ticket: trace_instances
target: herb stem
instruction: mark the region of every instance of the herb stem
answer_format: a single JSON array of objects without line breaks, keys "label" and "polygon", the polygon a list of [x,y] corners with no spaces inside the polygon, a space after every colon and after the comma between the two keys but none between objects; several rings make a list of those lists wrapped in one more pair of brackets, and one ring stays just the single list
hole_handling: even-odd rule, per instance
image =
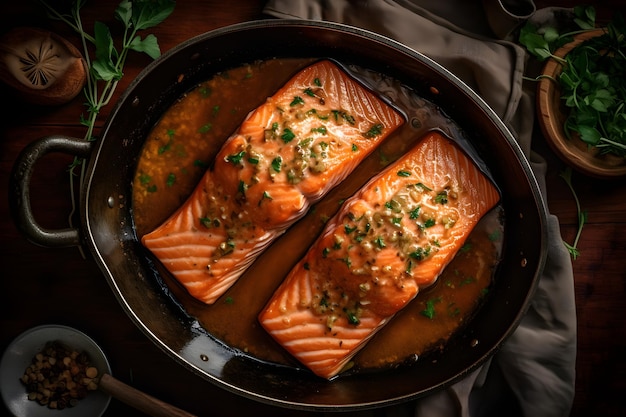
[{"label": "herb stem", "polygon": [[577,217],[578,225],[576,235],[574,240],[571,245],[563,240],[564,245],[565,245],[573,259],[576,260],[580,253],[577,247],[584,226],[587,221],[587,212],[582,210],[577,194],[573,186],[572,181],[572,170],[569,166],[565,170],[560,173],[560,177],[564,179],[570,190],[574,198],[577,210]]},{"label": "herb stem", "polygon": [[[119,81],[123,75],[123,70],[129,50],[143,52],[154,58],[160,55],[160,50],[155,38],[152,34],[149,41],[141,39],[137,34],[139,30],[146,29],[157,25],[173,12],[175,2],[168,0],[161,0],[156,2],[144,0],[121,0],[115,11],[115,17],[124,23],[122,46],[119,52],[115,49],[108,27],[101,23],[95,22],[95,37],[84,31],[80,11],[87,0],[73,0],[69,15],[61,13],[45,0],[39,0],[50,18],[62,21],[80,35],[83,51],[83,57],[89,70],[87,80],[83,90],[86,100],[87,118],[81,117],[81,124],[87,127],[83,140],[90,141],[95,140],[94,132],[97,118],[102,108],[112,100]],[[68,169],[69,174],[71,205],[68,221],[71,227],[77,210],[76,179],[76,169],[80,164],[79,184],[83,184],[86,176],[86,164],[84,159],[76,157]],[[95,58],[90,57],[91,46],[95,47]]]}]

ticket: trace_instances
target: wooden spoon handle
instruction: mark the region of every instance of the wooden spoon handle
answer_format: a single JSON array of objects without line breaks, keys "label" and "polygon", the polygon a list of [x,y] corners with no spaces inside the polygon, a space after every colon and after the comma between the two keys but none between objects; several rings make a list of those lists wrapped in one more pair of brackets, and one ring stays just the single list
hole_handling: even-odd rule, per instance
[{"label": "wooden spoon handle", "polygon": [[153,397],[128,385],[105,373],[100,379],[99,388],[113,397],[136,409],[141,411],[153,417],[195,417],[194,415],[187,412]]}]

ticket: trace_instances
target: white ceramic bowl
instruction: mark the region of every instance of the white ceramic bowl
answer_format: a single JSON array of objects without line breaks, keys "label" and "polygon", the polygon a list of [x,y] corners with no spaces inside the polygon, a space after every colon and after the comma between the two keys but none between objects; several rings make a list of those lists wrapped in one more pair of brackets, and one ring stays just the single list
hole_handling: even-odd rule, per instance
[{"label": "white ceramic bowl", "polygon": [[90,337],[76,329],[61,325],[41,325],[28,330],[16,337],[3,354],[0,364],[0,389],[2,398],[8,409],[14,416],[25,417],[83,417],[87,416],[100,417],[108,407],[111,396],[99,390],[92,391],[74,407],[57,410],[43,406],[34,401],[28,400],[25,386],[19,380],[35,355],[43,349],[47,342],[57,341],[74,350],[84,352],[88,355],[90,363],[98,369],[100,375],[111,372],[110,366],[102,350]]}]

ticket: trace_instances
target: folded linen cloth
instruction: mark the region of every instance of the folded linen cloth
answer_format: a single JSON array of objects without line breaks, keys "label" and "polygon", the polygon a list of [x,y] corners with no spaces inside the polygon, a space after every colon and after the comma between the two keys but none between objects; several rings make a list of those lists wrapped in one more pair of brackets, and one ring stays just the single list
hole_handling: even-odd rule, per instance
[{"label": "folded linen cloth", "polygon": [[[453,0],[434,2],[425,0],[269,0],[263,12],[272,17],[333,21],[367,29],[392,38],[430,57],[451,71],[472,88],[489,104],[511,130],[528,158],[539,183],[542,194],[546,200],[546,161],[532,149],[534,114],[534,85],[525,85],[521,76],[529,70],[525,50],[514,42],[515,28],[529,19],[543,22],[569,12],[564,9],[536,9],[532,0],[484,0],[480,2]],[[569,416],[574,396],[576,345],[576,316],[571,258],[562,242],[558,220],[554,215],[548,215],[549,244],[546,264],[528,312],[519,326],[494,357],[467,377],[446,389],[410,402],[364,413],[364,416],[529,416]]]}]

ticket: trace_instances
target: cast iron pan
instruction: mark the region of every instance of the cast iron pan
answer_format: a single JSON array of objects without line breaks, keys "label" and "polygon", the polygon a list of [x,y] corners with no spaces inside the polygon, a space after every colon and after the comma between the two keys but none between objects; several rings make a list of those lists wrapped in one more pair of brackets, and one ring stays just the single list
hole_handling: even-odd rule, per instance
[{"label": "cast iron pan", "polygon": [[[58,136],[43,138],[26,149],[16,163],[13,175],[13,210],[19,227],[33,243],[52,247],[82,245],[90,250],[119,301],[133,321],[150,339],[184,367],[226,389],[247,397],[284,407],[313,410],[344,410],[370,408],[406,401],[448,386],[475,369],[494,353],[514,330],[525,312],[544,264],[546,248],[546,210],[536,182],[528,163],[512,135],[485,102],[448,71],[419,53],[382,36],[344,25],[325,22],[270,20],[235,25],[207,33],[179,45],[148,66],[129,87],[116,104],[97,141],[86,143],[76,139]],[[488,298],[477,314],[460,335],[443,350],[425,360],[384,372],[343,377],[327,382],[306,371],[264,363],[226,346],[206,333],[180,306],[160,283],[159,271],[149,261],[134,231],[131,202],[131,185],[138,156],[149,131],[168,107],[183,93],[220,71],[258,60],[273,58],[331,58],[346,64],[353,64],[389,75],[417,91],[419,95],[436,104],[462,127],[501,189],[505,218],[504,255]],[[49,152],[63,152],[89,158],[88,175],[81,196],[81,223],[78,229],[46,230],[38,225],[30,210],[29,182],[33,166],[42,155]]]}]

